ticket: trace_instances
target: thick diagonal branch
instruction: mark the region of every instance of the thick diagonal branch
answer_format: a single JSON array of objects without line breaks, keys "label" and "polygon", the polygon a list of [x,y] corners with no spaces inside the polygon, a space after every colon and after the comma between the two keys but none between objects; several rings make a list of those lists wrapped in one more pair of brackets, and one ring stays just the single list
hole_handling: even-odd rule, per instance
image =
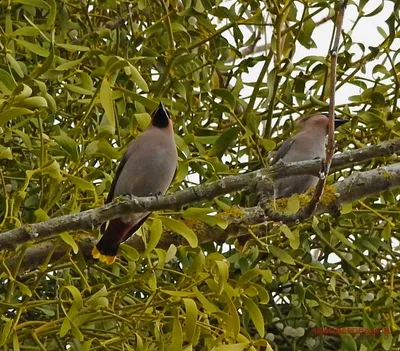
[{"label": "thick diagonal branch", "polygon": [[[79,213],[53,218],[47,221],[23,226],[0,234],[0,249],[14,249],[21,243],[36,239],[40,239],[66,231],[91,230],[97,227],[103,222],[120,216],[145,210],[179,209],[184,205],[199,202],[222,195],[246,189],[262,179],[275,179],[293,175],[311,174],[317,175],[320,169],[321,160],[312,160],[297,162],[289,164],[279,163],[274,166],[245,174],[230,176],[214,182],[202,184],[157,198],[153,197],[131,199],[124,197],[101,207]],[[340,154],[335,157],[332,164],[333,169],[348,167],[363,161],[378,157],[389,156],[396,152],[400,151],[400,140],[394,140],[382,143],[382,144]]]},{"label": "thick diagonal branch", "polygon": [[[364,197],[376,195],[385,191],[400,188],[400,162],[392,165],[369,171],[355,173],[344,180],[333,185],[338,196],[336,201],[329,206],[329,212],[332,206],[340,207],[341,205],[355,201]],[[227,214],[226,218],[229,223],[227,229],[222,229],[217,226],[212,227],[205,224],[201,232],[197,232],[200,244],[211,242],[224,243],[230,238],[234,238],[248,234],[245,226],[258,223],[265,221],[264,212],[261,207],[256,206],[251,208],[243,208],[241,216]],[[51,242],[46,242],[27,249],[22,260],[20,268],[23,270],[36,268],[45,261],[51,251],[54,250],[51,261],[55,261],[59,259],[67,253],[67,249],[61,246],[53,246],[58,244]],[[176,246],[181,245],[188,245],[182,237],[169,232],[164,234],[158,244],[159,248],[167,249],[172,243]],[[81,240],[79,244],[80,251],[87,259],[91,259],[91,250],[97,241],[91,237],[86,237]],[[141,252],[145,249],[142,237],[138,236],[134,236],[126,242]],[[317,214],[328,212],[328,207],[320,204],[315,213]],[[15,265],[17,258],[12,258],[6,263],[10,267]]]}]

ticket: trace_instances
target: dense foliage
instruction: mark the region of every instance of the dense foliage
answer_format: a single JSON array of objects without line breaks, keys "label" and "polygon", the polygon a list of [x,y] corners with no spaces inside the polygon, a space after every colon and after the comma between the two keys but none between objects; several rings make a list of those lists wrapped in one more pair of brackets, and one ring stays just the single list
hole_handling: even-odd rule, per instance
[{"label": "dense foliage", "polygon": [[[315,35],[324,30],[327,42],[332,40],[337,1],[209,0],[5,0],[0,3],[1,45],[0,72],[0,228],[3,232],[22,225],[98,207],[107,195],[117,163],[127,144],[147,127],[151,112],[161,100],[173,115],[180,164],[170,192],[267,166],[270,152],[292,132],[292,121],[303,114],[326,109],[329,96],[329,51],[297,58],[295,51],[316,48]],[[139,254],[126,244],[119,260],[110,267],[93,261],[76,246],[84,236],[98,235],[98,230],[56,235],[20,245],[17,252],[2,251],[0,299],[1,317],[0,347],[17,350],[289,350],[381,350],[398,349],[399,297],[399,191],[391,191],[344,206],[341,217],[322,215],[292,226],[264,223],[244,227],[245,239],[230,238],[225,245],[205,241],[207,230],[227,227],[229,217],[241,218],[244,208],[258,204],[250,192],[240,192],[197,203],[178,212],[162,211],[153,214],[139,233],[148,247]],[[336,112],[352,120],[336,134],[339,152],[397,138],[400,131],[398,97],[400,84],[399,35],[399,1],[373,1],[375,7],[363,0],[349,1],[348,10],[357,13],[350,30],[345,26],[338,55],[338,90],[357,85],[360,92],[336,107]],[[314,335],[312,327],[346,327],[385,328],[391,333],[378,335]],[[396,154],[344,169],[329,178],[330,183],[354,173],[398,161]],[[380,32],[381,44],[369,47],[352,39],[352,31],[369,21],[368,30]],[[36,244],[52,242],[41,266],[22,266],[24,255]],[[156,248],[162,229],[185,235],[191,245]],[[375,23],[373,19],[389,6],[391,10],[384,22]],[[197,245],[194,235],[201,231],[202,243]],[[62,248],[66,254],[52,256]]]}]

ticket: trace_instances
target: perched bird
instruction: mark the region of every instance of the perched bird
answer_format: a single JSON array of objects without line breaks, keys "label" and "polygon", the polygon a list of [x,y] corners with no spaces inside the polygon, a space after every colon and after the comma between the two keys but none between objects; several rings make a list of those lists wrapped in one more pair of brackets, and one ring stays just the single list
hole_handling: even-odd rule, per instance
[{"label": "perched bird", "polygon": [[[161,102],[158,107],[153,113],[150,126],[129,145],[118,167],[105,203],[111,202],[116,197],[129,194],[142,197],[165,194],[172,182],[177,165],[177,151],[174,139],[173,125],[169,115]],[[143,224],[151,212],[136,213],[111,220],[108,225],[104,223],[101,228],[103,236],[92,251],[93,257],[109,264],[113,263],[120,244],[133,235]]]},{"label": "perched bird", "polygon": [[[318,113],[303,117],[298,120],[299,130],[296,135],[284,142],[277,151],[271,163],[273,165],[281,160],[287,163],[299,161],[310,160],[317,158],[325,158],[325,141],[328,131],[328,125],[329,119],[327,114]],[[318,177],[311,175],[297,175],[283,178],[276,180],[274,185],[275,193],[275,198],[288,197],[296,193],[299,194],[304,192],[318,183]],[[335,117],[335,128],[349,121]]]}]

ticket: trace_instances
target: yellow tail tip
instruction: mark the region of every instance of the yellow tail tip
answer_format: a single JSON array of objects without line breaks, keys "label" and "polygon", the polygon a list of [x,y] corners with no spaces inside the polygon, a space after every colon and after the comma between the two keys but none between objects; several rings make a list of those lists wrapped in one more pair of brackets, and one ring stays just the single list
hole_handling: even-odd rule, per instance
[{"label": "yellow tail tip", "polygon": [[115,262],[116,256],[109,256],[101,254],[95,246],[92,251],[92,254],[93,258],[98,259],[102,262],[106,263],[106,264],[110,265]]}]

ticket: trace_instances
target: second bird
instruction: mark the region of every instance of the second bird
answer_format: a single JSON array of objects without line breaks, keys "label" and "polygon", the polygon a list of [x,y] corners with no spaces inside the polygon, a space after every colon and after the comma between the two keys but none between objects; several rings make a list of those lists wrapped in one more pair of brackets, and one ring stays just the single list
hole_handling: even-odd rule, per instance
[{"label": "second bird", "polygon": [[[131,194],[140,197],[155,196],[166,193],[173,179],[177,164],[177,154],[172,123],[169,115],[162,103],[153,113],[151,123],[148,129],[131,142],[118,167],[107,198],[105,203],[109,203],[116,197]],[[101,227],[102,237],[92,252],[93,257],[109,264],[114,262],[120,244],[133,235],[143,224],[151,212],[137,213],[114,219],[109,222],[107,228],[105,224]]]},{"label": "second bird", "polygon": [[[303,117],[298,121],[299,129],[296,135],[284,142],[278,150],[271,162],[272,166],[280,160],[287,163],[299,161],[310,160],[317,158],[325,158],[325,140],[327,135],[329,118],[325,114],[317,113]],[[274,185],[275,191],[275,198],[288,197],[296,193],[299,194],[303,193],[318,183],[318,177],[311,175],[296,175],[276,180]],[[349,121],[335,117],[335,128]]]}]

